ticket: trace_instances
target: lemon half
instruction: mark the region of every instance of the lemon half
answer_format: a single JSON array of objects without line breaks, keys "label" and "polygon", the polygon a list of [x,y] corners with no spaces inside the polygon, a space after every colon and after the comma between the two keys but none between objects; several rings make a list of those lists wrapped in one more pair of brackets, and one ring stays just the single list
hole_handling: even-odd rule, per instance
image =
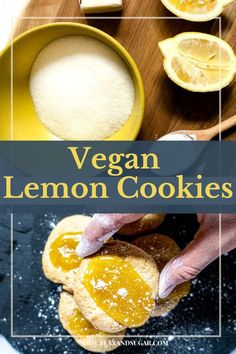
[{"label": "lemon half", "polygon": [[200,22],[212,20],[221,14],[226,6],[235,1],[236,0],[160,0],[166,8],[174,14],[179,17],[191,21],[195,21]]},{"label": "lemon half", "polygon": [[195,32],[186,32],[160,42],[159,43],[159,47],[164,57],[163,65],[166,72],[170,79],[180,86],[190,91],[199,92],[204,92],[217,91],[227,86],[233,79],[236,72],[236,58],[233,50],[228,43],[218,37],[207,34]]}]

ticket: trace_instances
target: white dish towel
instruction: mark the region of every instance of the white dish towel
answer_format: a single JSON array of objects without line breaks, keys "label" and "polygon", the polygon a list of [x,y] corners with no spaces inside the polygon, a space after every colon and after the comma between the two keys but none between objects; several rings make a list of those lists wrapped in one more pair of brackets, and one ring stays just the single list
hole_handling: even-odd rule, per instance
[{"label": "white dish towel", "polygon": [[0,335],[0,352],[6,354],[19,354],[19,352],[14,349],[2,335]]}]

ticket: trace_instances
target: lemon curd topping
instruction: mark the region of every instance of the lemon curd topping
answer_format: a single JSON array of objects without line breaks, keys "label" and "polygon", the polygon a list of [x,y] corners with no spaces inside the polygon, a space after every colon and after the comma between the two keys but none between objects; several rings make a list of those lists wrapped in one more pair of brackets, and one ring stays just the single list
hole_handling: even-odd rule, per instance
[{"label": "lemon curd topping", "polygon": [[68,271],[78,268],[81,262],[81,258],[77,256],[76,251],[75,253],[76,248],[80,241],[81,232],[69,232],[61,235],[53,242],[50,248],[49,253],[50,259],[52,263],[56,268],[60,268],[64,271]]},{"label": "lemon curd topping", "polygon": [[170,0],[170,4],[171,4],[177,9],[183,12],[185,12],[193,14],[205,14],[212,10],[216,7],[217,1],[215,0]]},{"label": "lemon curd topping", "polygon": [[98,330],[92,326],[92,325],[89,321],[85,319],[81,312],[76,308],[75,309],[74,307],[73,312],[68,321],[68,328],[72,335],[94,335],[101,334],[99,335],[104,335],[107,333]]},{"label": "lemon curd topping", "polygon": [[143,279],[135,270],[131,264],[131,263],[117,256],[102,255],[94,258],[89,262],[88,267],[83,278],[83,284],[88,292],[99,308],[103,310],[107,315],[119,323],[128,327],[135,327],[140,326],[147,321],[155,305],[151,290],[147,283]]}]

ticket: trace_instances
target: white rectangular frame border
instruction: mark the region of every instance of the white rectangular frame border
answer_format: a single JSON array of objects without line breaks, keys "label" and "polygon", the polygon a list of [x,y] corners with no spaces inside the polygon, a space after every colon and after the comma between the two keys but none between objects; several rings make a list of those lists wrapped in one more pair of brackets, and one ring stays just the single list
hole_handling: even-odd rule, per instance
[{"label": "white rectangular frame border", "polygon": [[[221,338],[222,334],[222,296],[221,298],[222,290],[222,272],[221,251],[222,247],[221,243],[222,231],[222,224],[221,226],[222,217],[219,213],[219,333],[211,335],[175,335],[171,334],[167,335],[139,335],[138,338],[166,338],[170,337],[175,338]],[[10,325],[11,338],[74,338],[70,335],[14,335],[14,329],[13,316],[14,312],[13,301],[13,293],[14,295],[13,286],[14,273],[13,264],[13,226],[14,214],[11,212],[10,219],[11,245],[11,264],[10,277],[11,296]],[[181,20],[180,18],[172,16],[164,17],[109,17],[105,16],[101,17],[91,16],[86,16],[87,19],[99,19],[104,20],[111,19],[117,20],[121,19],[130,20],[130,19],[137,20]],[[11,50],[11,113],[10,122],[11,140],[14,141],[13,122],[13,44],[13,39],[12,35],[10,40]],[[77,20],[84,19],[84,17],[17,17],[22,20],[37,19],[44,19]],[[219,122],[220,126],[219,131],[219,136],[220,142],[222,139],[222,132],[221,128],[222,116],[222,94],[220,89],[219,94]],[[216,18],[219,22],[219,38],[222,38],[222,29],[221,16]],[[137,335],[126,335],[126,338],[137,338]],[[16,18],[12,16],[12,29],[13,27],[13,22]],[[117,338],[124,338],[120,335],[117,335]],[[111,336],[102,336],[105,338]],[[79,336],[82,337],[87,337],[85,336]]]}]

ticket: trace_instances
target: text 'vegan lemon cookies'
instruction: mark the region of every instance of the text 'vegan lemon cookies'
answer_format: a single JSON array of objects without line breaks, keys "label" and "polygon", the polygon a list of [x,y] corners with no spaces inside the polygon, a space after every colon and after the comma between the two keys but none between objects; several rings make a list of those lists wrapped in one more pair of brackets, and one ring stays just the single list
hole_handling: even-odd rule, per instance
[{"label": "text 'vegan lemon cookies'", "polygon": [[[155,234],[151,235],[145,236],[139,238],[132,243],[142,249],[153,257],[156,262],[159,271],[161,271],[167,263],[167,262],[180,253],[180,249],[174,240],[167,236],[159,234]],[[176,307],[179,302],[181,298],[185,297],[189,293],[190,289],[190,283],[186,282],[177,286],[171,294],[167,298],[163,299],[157,299],[155,309],[152,314],[153,317],[160,316],[170,311]]]},{"label": "text 'vegan lemon cookies'", "polygon": [[90,221],[92,217],[81,215],[74,215],[63,219],[58,223],[50,235],[45,246],[42,259],[44,275],[50,280],[56,283],[61,283],[69,291],[73,292],[74,277],[82,260],[77,255],[75,251],[84,230]]},{"label": "text 'vegan lemon cookies'", "polygon": [[126,236],[134,236],[143,235],[143,234],[152,232],[158,227],[159,227],[164,220],[165,216],[164,214],[147,214],[142,218],[134,222],[124,225],[118,232],[118,234]]},{"label": "text 'vegan lemon cookies'", "polygon": [[116,349],[119,345],[125,334],[125,330],[116,334],[111,334],[104,332],[100,331],[93,327],[91,323],[85,319],[81,312],[80,312],[72,295],[66,292],[62,292],[60,296],[59,309],[58,307],[59,317],[61,322],[65,330],[69,332],[74,338],[77,343],[81,346],[87,350],[100,353],[101,352],[110,351]]},{"label": "text 'vegan lemon cookies'", "polygon": [[76,277],[74,292],[76,302],[80,310],[86,318],[97,328],[103,331],[113,333],[118,332],[126,328],[138,327],[144,324],[149,318],[155,306],[155,299],[157,295],[158,288],[159,274],[156,264],[152,257],[139,248],[125,242],[117,241],[111,241],[99,252],[94,256],[83,259]]}]

